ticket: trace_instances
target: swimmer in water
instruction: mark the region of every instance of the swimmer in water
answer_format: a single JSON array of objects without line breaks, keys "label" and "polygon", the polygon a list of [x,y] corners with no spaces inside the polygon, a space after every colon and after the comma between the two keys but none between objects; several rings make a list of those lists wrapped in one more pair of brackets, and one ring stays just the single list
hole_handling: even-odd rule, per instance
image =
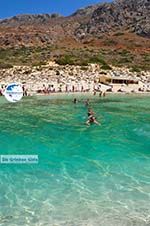
[{"label": "swimmer in water", "polygon": [[93,115],[95,114],[91,108],[88,108],[88,117],[91,115],[95,116]]},{"label": "swimmer in water", "polygon": [[86,124],[89,125],[93,123],[98,124],[96,125],[100,125],[98,121],[96,120],[95,116],[91,116],[93,115],[89,116],[87,121]]},{"label": "swimmer in water", "polygon": [[75,98],[74,97],[73,103],[76,104],[77,103],[77,99]]},{"label": "swimmer in water", "polygon": [[89,100],[88,98],[85,102],[85,106],[89,106]]},{"label": "swimmer in water", "polygon": [[93,124],[94,123],[98,125],[100,125],[98,121],[97,121],[95,116],[94,115],[95,113],[91,110],[93,109],[88,109],[88,120],[86,122],[87,125]]}]

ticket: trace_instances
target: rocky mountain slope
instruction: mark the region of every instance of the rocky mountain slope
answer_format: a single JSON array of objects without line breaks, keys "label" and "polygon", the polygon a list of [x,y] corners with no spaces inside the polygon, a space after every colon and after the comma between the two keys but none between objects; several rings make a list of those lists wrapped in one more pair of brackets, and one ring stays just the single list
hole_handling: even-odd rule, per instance
[{"label": "rocky mountain slope", "polygon": [[98,5],[93,5],[95,6],[90,6],[76,11],[75,13],[70,16],[66,17],[56,14],[52,14],[30,15],[20,15],[0,21],[0,47],[12,47],[26,45],[24,46],[42,45],[46,45],[58,43],[62,40],[66,40],[66,38],[70,40],[76,40],[76,36],[74,34],[75,30],[83,23],[87,23],[95,9],[97,9]]},{"label": "rocky mountain slope", "polygon": [[150,38],[150,0],[117,0],[111,3],[99,4],[87,7],[79,10],[70,16],[68,17],[63,17],[57,14],[29,15],[23,15],[15,16],[9,19],[1,20],[0,23],[0,46],[28,45],[34,45],[53,44],[67,37],[75,40],[80,41],[85,38],[89,37],[93,37],[100,38],[104,34],[120,31],[126,31],[149,38]]},{"label": "rocky mountain slope", "polygon": [[[80,59],[89,59],[90,56],[99,54],[104,57],[108,63],[120,65],[127,63],[142,64],[142,67],[146,65],[146,68],[149,68],[150,36],[150,0],[116,0],[110,3],[97,4],[78,10],[70,16],[66,17],[56,14],[28,15],[20,15],[0,21],[0,63],[7,60],[12,63],[17,63],[16,58],[20,62],[24,63],[29,62],[38,61],[42,62],[49,59],[54,59],[59,56],[66,55],[72,56],[71,62],[75,59],[80,58],[76,61],[80,62]],[[114,60],[114,54],[116,54],[115,61]],[[14,61],[12,61],[13,57],[14,55]]]},{"label": "rocky mountain slope", "polygon": [[76,34],[79,38],[83,38],[87,35],[90,34],[90,35],[98,37],[107,32],[114,32],[118,30],[133,32],[137,34],[138,35],[144,36],[150,38],[150,1],[148,0],[116,0],[116,1],[112,3],[108,3],[100,5],[93,13],[90,19],[87,24],[83,24],[76,30]]}]

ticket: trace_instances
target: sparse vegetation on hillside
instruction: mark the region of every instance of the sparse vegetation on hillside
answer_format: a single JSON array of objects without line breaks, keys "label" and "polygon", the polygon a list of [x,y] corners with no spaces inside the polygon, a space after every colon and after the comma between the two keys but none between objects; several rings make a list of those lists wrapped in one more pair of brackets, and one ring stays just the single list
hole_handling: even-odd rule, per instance
[{"label": "sparse vegetation on hillside", "polygon": [[48,61],[53,60],[62,65],[70,64],[85,66],[89,63],[97,63],[104,69],[111,69],[111,65],[121,67],[123,66],[132,68],[134,70],[150,70],[150,57],[149,53],[150,47],[149,10],[149,0],[119,0],[104,4],[98,4],[78,10],[75,13],[68,17],[63,17],[57,14],[29,15],[20,15],[0,21],[0,62],[1,68],[10,67],[13,65],[40,65],[44,64]]},{"label": "sparse vegetation on hillside", "polygon": [[14,67],[12,66],[14,65],[8,64],[10,63],[0,62],[0,69],[6,69]]},{"label": "sparse vegetation on hillside", "polygon": [[63,47],[61,48],[58,46],[49,46],[45,47],[31,47],[11,48],[7,49],[1,48],[0,51],[0,68],[12,67],[12,65],[25,65],[40,66],[51,60],[55,60],[58,64],[63,65],[75,65],[86,66],[90,63],[95,63],[100,65],[102,69],[107,70],[111,69],[111,65],[119,67],[125,66],[128,67],[133,68],[133,70],[144,70],[150,70],[150,54],[146,53],[145,54],[141,53],[136,54],[127,49],[120,49],[118,50],[110,48],[82,48],[73,48],[69,49]]}]

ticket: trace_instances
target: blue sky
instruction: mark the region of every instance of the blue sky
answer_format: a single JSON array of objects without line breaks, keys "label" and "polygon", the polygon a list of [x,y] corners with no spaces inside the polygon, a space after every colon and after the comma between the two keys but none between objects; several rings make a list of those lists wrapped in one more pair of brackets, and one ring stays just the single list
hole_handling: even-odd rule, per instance
[{"label": "blue sky", "polygon": [[20,14],[25,14],[32,13],[30,14],[47,13],[51,13],[56,12],[66,16],[67,15],[69,15],[79,8],[93,4],[102,2],[111,1],[109,0],[103,0],[105,1],[97,0],[0,0],[0,18],[4,18],[9,17]]}]

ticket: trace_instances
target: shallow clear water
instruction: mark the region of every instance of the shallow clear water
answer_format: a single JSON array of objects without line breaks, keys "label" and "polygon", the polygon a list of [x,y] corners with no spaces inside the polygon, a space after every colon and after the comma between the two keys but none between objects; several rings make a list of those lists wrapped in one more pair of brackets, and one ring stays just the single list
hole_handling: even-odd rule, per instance
[{"label": "shallow clear water", "polygon": [[35,226],[39,225],[46,226],[56,225],[63,226],[146,226],[150,225],[150,96],[116,96],[108,96],[103,99],[96,97],[91,97],[90,102],[96,114],[98,121],[101,121],[101,126],[93,125],[89,127],[84,124],[87,118],[87,109],[82,102],[86,97],[78,98],[83,100],[75,105],[72,102],[72,96],[31,97],[25,98],[20,102],[15,104],[8,103],[2,97],[0,100],[0,154],[32,154],[39,155],[39,164],[27,165],[8,165],[0,164],[0,225],[5,226],[24,226],[26,225]]}]

